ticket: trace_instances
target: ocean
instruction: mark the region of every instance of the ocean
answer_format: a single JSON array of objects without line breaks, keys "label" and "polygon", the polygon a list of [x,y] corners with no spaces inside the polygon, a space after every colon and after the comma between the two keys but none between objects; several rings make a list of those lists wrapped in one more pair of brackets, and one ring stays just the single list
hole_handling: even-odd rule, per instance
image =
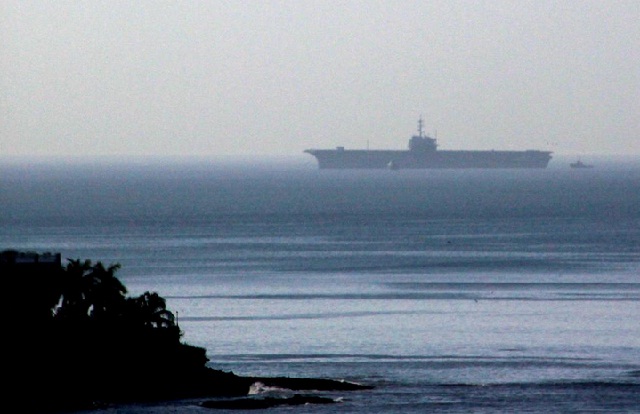
[{"label": "ocean", "polygon": [[[159,162],[86,162],[71,164],[5,162],[0,169],[0,249],[62,253],[62,257],[122,264],[117,274],[132,295],[157,291],[177,317],[187,343],[206,348],[210,367],[242,375],[334,378],[375,386],[367,391],[316,393],[337,399],[340,404],[274,408],[268,412],[355,413],[640,412],[640,165],[608,162],[589,170],[571,170],[566,163],[539,170],[326,171],[307,164],[260,163]],[[211,412],[194,400],[102,408],[104,413]],[[291,391],[257,387],[255,394],[283,396]]]}]

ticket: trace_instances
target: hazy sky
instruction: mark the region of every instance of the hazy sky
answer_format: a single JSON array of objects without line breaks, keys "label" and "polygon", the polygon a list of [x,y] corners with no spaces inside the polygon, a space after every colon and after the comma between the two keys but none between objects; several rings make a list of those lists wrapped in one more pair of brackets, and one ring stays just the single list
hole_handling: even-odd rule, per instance
[{"label": "hazy sky", "polygon": [[289,156],[312,157],[302,153],[303,149],[336,147],[404,149],[420,115],[424,115],[426,131],[437,135],[441,149],[545,149],[560,154],[634,154],[640,157],[640,0],[404,1],[152,1],[49,1],[1,0],[0,5],[0,156],[80,156],[84,155],[253,157]]}]

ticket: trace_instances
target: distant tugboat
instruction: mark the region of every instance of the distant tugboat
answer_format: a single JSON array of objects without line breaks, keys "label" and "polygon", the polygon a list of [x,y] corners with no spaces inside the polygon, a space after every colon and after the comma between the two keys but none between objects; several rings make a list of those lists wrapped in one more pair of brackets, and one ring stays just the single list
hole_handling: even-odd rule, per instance
[{"label": "distant tugboat", "polygon": [[584,169],[593,168],[593,165],[589,165],[584,163],[579,159],[575,162],[570,164],[571,169],[572,168],[579,169]]}]

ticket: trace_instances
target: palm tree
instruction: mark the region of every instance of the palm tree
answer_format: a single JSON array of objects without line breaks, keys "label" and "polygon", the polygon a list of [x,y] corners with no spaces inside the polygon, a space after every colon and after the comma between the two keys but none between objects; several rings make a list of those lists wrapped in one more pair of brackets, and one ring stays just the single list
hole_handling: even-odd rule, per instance
[{"label": "palm tree", "polygon": [[130,299],[130,309],[132,309],[133,315],[138,322],[144,326],[151,328],[173,328],[177,327],[173,313],[166,308],[166,301],[156,293],[147,291],[139,297]]},{"label": "palm tree", "polygon": [[115,272],[120,268],[119,264],[112,265],[107,268],[99,261],[85,277],[90,278],[90,289],[87,293],[87,298],[91,306],[90,311],[90,316],[97,319],[112,319],[121,315],[124,305],[127,291],[125,286],[115,276]]},{"label": "palm tree", "polygon": [[90,302],[88,304],[87,296],[90,289],[90,285],[89,280],[85,277],[92,267],[90,260],[79,261],[81,259],[68,259],[69,261],[65,269],[61,290],[62,292],[60,304],[55,314],[60,318],[81,320],[89,317]]},{"label": "palm tree", "polygon": [[107,268],[99,261],[94,266],[89,259],[83,261],[70,259],[65,272],[60,305],[57,311],[57,315],[62,318],[80,320],[94,318],[102,319],[118,315],[124,304],[127,291],[125,287],[115,276],[115,272],[120,268],[119,264],[112,265]]}]

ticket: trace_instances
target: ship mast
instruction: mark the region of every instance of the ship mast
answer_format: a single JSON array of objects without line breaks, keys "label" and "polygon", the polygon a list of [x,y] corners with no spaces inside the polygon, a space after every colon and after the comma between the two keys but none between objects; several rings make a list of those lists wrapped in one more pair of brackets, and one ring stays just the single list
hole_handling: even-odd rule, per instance
[{"label": "ship mast", "polygon": [[418,131],[419,135],[418,136],[422,138],[423,136],[424,138],[423,123],[423,119],[421,115],[418,122]]}]

